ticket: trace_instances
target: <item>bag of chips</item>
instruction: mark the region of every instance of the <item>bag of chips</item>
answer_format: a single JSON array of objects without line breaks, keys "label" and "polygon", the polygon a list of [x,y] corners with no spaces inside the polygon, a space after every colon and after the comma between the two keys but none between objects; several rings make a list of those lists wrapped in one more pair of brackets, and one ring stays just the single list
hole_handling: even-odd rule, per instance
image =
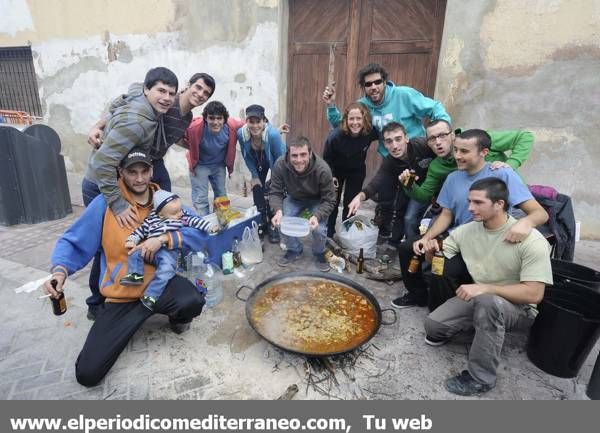
[{"label": "bag of chips", "polygon": [[214,199],[213,205],[216,213],[219,224],[223,229],[233,220],[241,217],[241,213],[232,209],[230,201],[227,196],[222,196]]}]

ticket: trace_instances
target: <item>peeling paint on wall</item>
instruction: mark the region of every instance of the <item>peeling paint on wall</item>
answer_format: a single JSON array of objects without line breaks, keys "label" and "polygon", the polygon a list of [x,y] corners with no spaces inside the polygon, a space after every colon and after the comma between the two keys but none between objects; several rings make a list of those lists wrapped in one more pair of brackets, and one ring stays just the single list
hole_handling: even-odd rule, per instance
[{"label": "peeling paint on wall", "polygon": [[543,0],[526,1],[514,0],[497,1],[494,11],[487,15],[482,23],[481,34],[482,43],[487,44],[486,67],[493,69],[504,68],[508,65],[515,66],[527,66],[540,65],[552,57],[557,48],[568,45],[575,46],[588,45],[600,47],[600,7],[598,1],[584,0],[553,1]]}]

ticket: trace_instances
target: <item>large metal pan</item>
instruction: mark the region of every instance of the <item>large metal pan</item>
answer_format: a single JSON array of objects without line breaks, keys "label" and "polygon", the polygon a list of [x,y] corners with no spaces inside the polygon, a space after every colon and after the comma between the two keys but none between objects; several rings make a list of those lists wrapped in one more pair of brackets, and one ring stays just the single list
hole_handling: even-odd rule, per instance
[{"label": "large metal pan", "polygon": [[[245,309],[247,319],[250,325],[259,335],[272,344],[284,350],[299,354],[311,356],[326,356],[335,355],[351,351],[370,340],[378,332],[380,325],[390,325],[396,323],[396,312],[392,309],[386,309],[382,310],[377,300],[369,291],[359,284],[349,279],[335,275],[327,275],[315,272],[292,272],[278,275],[267,279],[259,284],[255,288],[245,285],[239,287],[236,293],[237,298],[246,302]],[[332,351],[312,350],[300,349],[291,342],[277,337],[271,337],[260,331],[253,318],[254,307],[265,297],[265,292],[272,287],[287,283],[299,283],[306,282],[306,291],[309,292],[308,287],[313,284],[326,283],[334,283],[343,288],[344,292],[359,296],[373,307],[375,320],[371,330],[361,339],[346,347]],[[382,316],[383,311],[389,311],[393,313],[393,319],[390,323],[383,321]],[[239,295],[243,289],[251,289],[249,297],[245,299]]]}]

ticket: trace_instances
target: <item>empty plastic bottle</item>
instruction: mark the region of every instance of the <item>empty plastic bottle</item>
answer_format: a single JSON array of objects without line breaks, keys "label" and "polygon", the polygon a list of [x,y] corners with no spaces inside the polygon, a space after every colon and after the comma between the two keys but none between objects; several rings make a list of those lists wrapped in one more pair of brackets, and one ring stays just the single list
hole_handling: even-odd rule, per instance
[{"label": "empty plastic bottle", "polygon": [[206,284],[206,288],[207,290],[205,298],[205,306],[211,308],[218,304],[222,301],[224,296],[223,291],[222,283],[219,274],[218,269],[213,265],[209,263],[205,263],[206,269],[204,276],[204,281]]}]

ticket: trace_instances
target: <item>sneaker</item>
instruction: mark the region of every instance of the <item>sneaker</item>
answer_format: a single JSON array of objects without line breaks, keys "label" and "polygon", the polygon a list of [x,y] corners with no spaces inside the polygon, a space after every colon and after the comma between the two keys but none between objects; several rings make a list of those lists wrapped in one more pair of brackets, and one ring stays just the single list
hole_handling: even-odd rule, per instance
[{"label": "sneaker", "polygon": [[319,271],[323,272],[327,272],[330,270],[330,266],[326,259],[325,258],[324,254],[317,254],[319,255],[315,255],[316,261],[316,265]]},{"label": "sneaker", "polygon": [[156,299],[152,297],[148,296],[143,296],[140,300],[143,305],[151,311],[154,311],[155,309],[156,303]]},{"label": "sneaker", "polygon": [[141,285],[144,283],[144,279],[143,275],[135,273],[129,273],[120,279],[120,284],[126,286],[132,286]]},{"label": "sneaker", "polygon": [[290,251],[288,250],[277,262],[278,265],[282,267],[286,267],[293,262],[297,260],[301,257],[302,253],[303,252],[296,252]]},{"label": "sneaker", "polygon": [[170,328],[173,332],[177,334],[181,334],[191,328],[191,322],[186,323],[174,322],[170,321]]},{"label": "sneaker", "polygon": [[467,370],[463,370],[460,374],[447,380],[445,384],[446,389],[451,393],[463,396],[469,396],[481,394],[486,392],[493,388],[495,384],[490,385],[477,382],[470,374]]},{"label": "sneaker", "polygon": [[449,340],[447,339],[439,338],[435,338],[428,335],[426,335],[424,339],[425,343],[429,345],[434,347],[439,346],[446,344]]},{"label": "sneaker", "polygon": [[418,306],[422,307],[427,305],[427,302],[420,302],[413,294],[409,292],[403,296],[396,298],[391,303],[392,306],[399,309],[413,307]]},{"label": "sneaker", "polygon": [[276,228],[271,224],[269,224],[267,230],[268,234],[269,242],[273,244],[279,244],[281,240],[279,230]]}]

